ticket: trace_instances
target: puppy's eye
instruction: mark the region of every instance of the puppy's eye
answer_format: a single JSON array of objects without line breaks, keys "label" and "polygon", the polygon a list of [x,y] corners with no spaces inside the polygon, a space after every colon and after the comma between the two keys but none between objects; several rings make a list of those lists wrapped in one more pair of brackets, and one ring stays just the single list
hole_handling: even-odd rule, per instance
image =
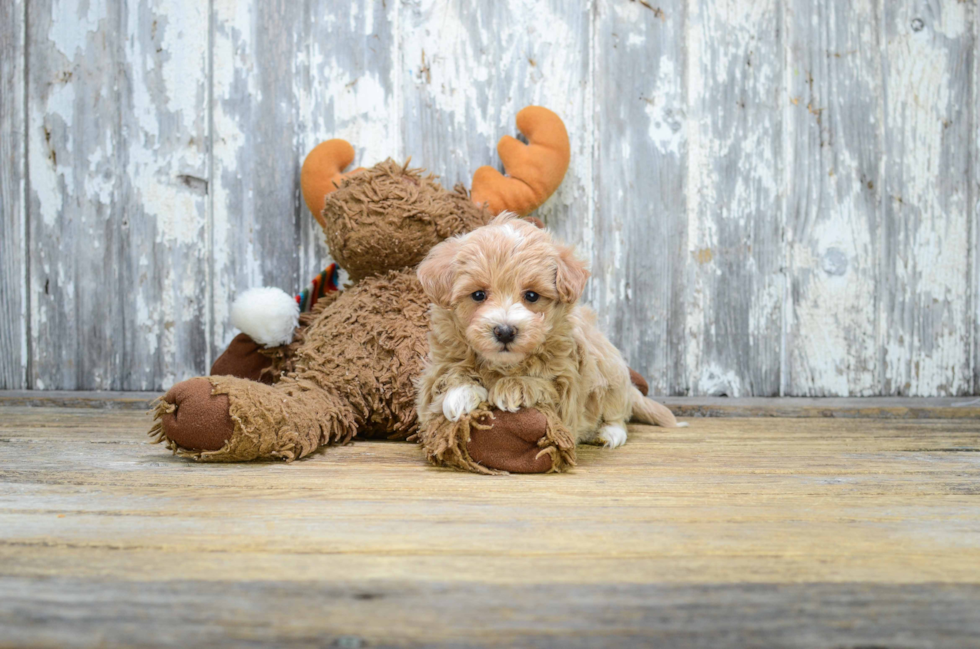
[{"label": "puppy's eye", "polygon": [[474,292],[471,296],[474,301],[481,302],[486,299],[486,294],[483,290],[479,290]]},{"label": "puppy's eye", "polygon": [[540,296],[536,293],[532,291],[527,291],[524,295],[525,300],[532,303],[537,301]]}]

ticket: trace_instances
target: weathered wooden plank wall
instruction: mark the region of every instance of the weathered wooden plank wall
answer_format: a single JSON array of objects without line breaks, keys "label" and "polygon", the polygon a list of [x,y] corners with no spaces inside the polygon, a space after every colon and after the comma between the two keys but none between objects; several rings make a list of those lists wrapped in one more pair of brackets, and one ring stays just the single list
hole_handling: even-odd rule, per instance
[{"label": "weathered wooden plank wall", "polygon": [[865,395],[879,393],[876,291],[878,274],[882,145],[880,20],[877,0],[859,0],[848,4],[799,0],[786,10],[787,64],[783,73],[789,101],[783,101],[786,150],[787,193],[785,206],[787,268],[790,280],[785,301],[786,358],[783,385],[784,392],[814,395],[841,394]]},{"label": "weathered wooden plank wall", "polygon": [[22,1],[6,1],[0,4],[0,387],[23,388],[27,386],[28,354],[26,344],[28,337],[27,304],[27,268],[24,257],[26,238],[26,213],[24,203],[25,180],[24,131],[24,47],[25,13]]},{"label": "weathered wooden plank wall", "polygon": [[600,316],[600,325],[620,345],[632,365],[644,367],[645,374],[660,391],[685,392],[687,384],[686,353],[699,342],[689,340],[685,290],[689,283],[685,192],[686,164],[684,50],[684,3],[676,0],[659,4],[657,12],[635,4],[612,2],[598,5],[594,49],[595,69],[617,73],[595,75],[595,122],[594,215],[586,230],[594,243],[590,253],[594,275],[592,301]]},{"label": "weathered wooden plank wall", "polygon": [[881,275],[879,279],[881,319],[886,325],[880,333],[883,389],[905,389],[918,394],[926,388],[956,394],[970,378],[969,357],[969,301],[955,297],[970,293],[969,276],[960,260],[968,259],[969,221],[954,215],[967,214],[970,135],[969,97],[973,40],[965,3],[885,3],[884,126],[886,133]]},{"label": "weathered wooden plank wall", "polygon": [[302,154],[323,138],[344,137],[356,145],[359,165],[408,156],[454,184],[496,158],[494,145],[524,104],[546,104],[564,117],[572,138],[572,166],[561,190],[539,213],[590,260],[595,271],[587,295],[608,332],[660,393],[751,395],[963,395],[980,391],[980,139],[976,0],[654,0],[360,1],[109,1],[10,0],[0,8],[0,255],[0,388],[158,389],[205,370],[232,334],[228,311],[237,291],[260,283],[295,290],[329,260],[298,191]]},{"label": "weathered wooden plank wall", "polygon": [[152,5],[103,1],[63,4],[54,0],[32,0],[27,3],[27,94],[28,240],[31,388],[148,388],[170,383],[202,364],[207,355],[208,230],[208,14],[206,5],[192,0]]},{"label": "weathered wooden plank wall", "polygon": [[980,9],[974,7],[972,18],[974,48],[972,54],[972,73],[970,81],[972,91],[969,104],[972,108],[970,117],[973,141],[968,178],[969,182],[969,197],[967,215],[972,232],[969,265],[972,271],[972,289],[968,297],[974,325],[973,340],[973,360],[974,394],[980,392],[980,114],[980,64],[977,51],[980,46]]}]

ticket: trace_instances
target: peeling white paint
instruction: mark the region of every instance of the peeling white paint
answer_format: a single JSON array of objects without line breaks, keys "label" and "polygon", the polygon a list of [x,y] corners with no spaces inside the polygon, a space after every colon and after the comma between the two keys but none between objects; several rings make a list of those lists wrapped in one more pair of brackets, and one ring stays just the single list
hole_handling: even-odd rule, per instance
[{"label": "peeling white paint", "polygon": [[699,395],[716,396],[738,397],[747,396],[746,392],[742,385],[742,380],[734,371],[723,368],[713,363],[708,363],[707,365],[699,369],[699,376],[697,384],[697,391]]},{"label": "peeling white paint", "polygon": [[[950,1],[940,3],[938,7],[939,20],[932,24],[932,29],[937,33],[947,38],[952,39],[963,37],[966,33],[970,26],[970,17],[971,3],[958,0],[954,2]],[[974,6],[973,11],[977,11]]]},{"label": "peeling white paint", "polygon": [[49,35],[50,40],[63,56],[70,60],[75,58],[78,51],[85,49],[89,38],[99,30],[101,21],[105,20],[107,9],[107,3],[97,0],[90,0],[84,4],[71,0],[63,4],[61,0],[53,0],[51,6],[51,25]]},{"label": "peeling white paint", "polygon": [[659,63],[657,80],[648,97],[641,98],[646,102],[646,112],[650,120],[648,131],[649,138],[661,152],[679,156],[685,140],[685,128],[686,116],[680,102],[684,99],[679,75],[672,57],[662,56]]},{"label": "peeling white paint", "polygon": [[75,90],[73,84],[54,84],[44,106],[30,113],[29,169],[32,192],[39,202],[41,218],[45,226],[52,227],[56,224],[63,205],[62,197],[74,184],[73,168],[67,163],[73,150],[72,128],[75,105]]},{"label": "peeling white paint", "polygon": [[[778,373],[764,368],[779,363],[782,332],[783,279],[774,257],[761,252],[777,242],[780,216],[777,103],[781,51],[775,42],[777,9],[775,0],[750,4],[728,0],[721,2],[689,2],[686,28],[687,112],[696,116],[687,121],[687,207],[688,257],[692,263],[687,322],[688,341],[686,361],[689,384],[698,392],[705,386],[701,369],[715,365],[736,374],[749,391],[768,394],[779,392]],[[709,46],[716,35],[723,39],[724,47]],[[722,320],[725,324],[724,334],[717,327]],[[737,305],[730,299],[739,294]]]},{"label": "peeling white paint", "polygon": [[[26,195],[27,164],[24,137],[26,127],[24,73],[27,60],[22,56],[12,56],[0,61],[0,133],[18,132],[22,137],[0,139],[0,187],[4,188],[0,197],[0,306],[0,389],[24,389],[28,387],[29,331],[29,306],[31,298],[28,282],[28,260],[24,256],[28,234],[28,207],[31,197]],[[24,46],[26,12],[24,4],[19,0],[7,2],[9,21],[0,27],[0,39],[5,45],[5,51],[23,52]]]},{"label": "peeling white paint", "polygon": [[[135,291],[135,314],[127,335],[140,339],[133,362],[148,366],[132,372],[140,390],[169,386],[188,363],[201,367],[200,354],[192,352],[190,340],[207,321],[207,216],[206,85],[208,30],[207,6],[192,2],[180,7],[161,5],[133,7],[126,13],[126,54],[130,83],[132,114],[124,141],[127,181],[134,206],[127,218],[136,237],[153,235],[158,258],[171,260],[169,264],[142,264],[146,256],[140,256],[141,277]],[[142,241],[136,245],[153,245]]]},{"label": "peeling white paint", "polygon": [[[887,187],[888,210],[896,224],[895,258],[889,261],[897,306],[889,310],[889,303],[883,301],[881,317],[887,321],[904,315],[895,309],[916,309],[916,321],[902,321],[884,340],[885,375],[892,378],[892,391],[916,396],[930,394],[950,395],[968,392],[972,387],[972,372],[967,358],[970,341],[964,330],[969,317],[963,309],[962,296],[968,292],[969,279],[961,261],[968,256],[969,230],[968,220],[950,216],[967,212],[965,185],[951,192],[949,161],[968,155],[951,129],[961,129],[960,106],[965,99],[966,83],[950,83],[956,74],[964,74],[957,49],[970,47],[963,26],[966,9],[944,2],[940,23],[931,23],[904,6],[889,13],[886,67],[885,123],[897,155],[888,157],[888,169],[895,179]],[[936,38],[933,29],[942,29],[950,41]]]},{"label": "peeling white paint", "polygon": [[[236,83],[244,83],[246,92],[255,105],[261,100],[254,73],[254,55],[251,48],[254,20],[252,4],[233,0],[216,0],[213,4],[214,19],[212,127],[212,174],[210,178],[212,197],[212,263],[214,270],[211,280],[213,293],[212,310],[213,314],[211,346],[219,348],[228,343],[230,306],[236,291],[261,284],[261,269],[253,263],[255,256],[249,233],[236,230],[241,214],[232,214],[229,202],[232,198],[227,192],[226,179],[237,179],[240,173],[238,166],[239,157],[246,154],[246,125],[239,124],[238,116],[228,111],[235,105]],[[245,255],[232,258],[230,245],[239,236],[246,244]]]},{"label": "peeling white paint", "polygon": [[[28,287],[34,354],[46,340],[60,339],[68,359],[42,358],[35,368],[36,387],[118,386],[120,358],[129,353],[131,388],[149,389],[186,376],[200,359],[188,360],[188,344],[204,325],[215,348],[229,340],[228,309],[235,292],[273,277],[299,277],[295,291],[329,261],[322,237],[292,186],[302,156],[323,138],[342,137],[354,144],[359,165],[406,156],[444,175],[445,184],[468,180],[479,164],[496,164],[495,141],[513,130],[514,114],[527,103],[545,104],[564,117],[572,140],[572,163],[563,186],[539,211],[549,225],[595,262],[588,296],[630,356],[658,369],[656,381],[690,393],[744,395],[772,389],[772,375],[785,393],[860,395],[880,393],[957,394],[974,389],[980,316],[980,203],[967,203],[980,143],[965,67],[977,33],[975,5],[953,0],[911,7],[861,0],[844,7],[834,2],[699,0],[659,3],[661,16],[640,3],[599,0],[582,5],[508,0],[464,9],[435,0],[287,6],[267,25],[268,9],[259,3],[215,0],[211,17],[206,3],[128,3],[122,11],[98,1],[76,4],[54,0],[49,15],[35,9],[28,122],[33,275]],[[87,272],[121,249],[137,274],[123,339],[99,361],[84,356],[118,325],[119,310],[92,299]],[[284,126],[280,143],[267,142],[263,110]],[[649,189],[665,182],[676,163],[677,194],[656,197]],[[267,173],[287,188],[274,196],[261,195]],[[663,278],[663,290],[644,284],[637,267]],[[209,24],[214,26],[213,77],[207,80]],[[308,219],[297,241],[293,220]]]},{"label": "peeling white paint", "polygon": [[[427,98],[446,120],[452,120],[457,129],[468,128],[491,143],[495,141],[496,125],[484,118],[485,112],[478,104],[478,96],[471,90],[487,83],[491,73],[491,65],[473,65],[481,59],[477,43],[468,28],[468,19],[459,13],[460,6],[424,0],[414,10],[422,19],[419,24],[403,32],[401,45],[404,71],[410,75],[419,91],[426,90],[429,86],[437,91],[426,93]],[[500,33],[496,36],[503,41],[509,35]],[[429,23],[428,17],[437,18]]]}]

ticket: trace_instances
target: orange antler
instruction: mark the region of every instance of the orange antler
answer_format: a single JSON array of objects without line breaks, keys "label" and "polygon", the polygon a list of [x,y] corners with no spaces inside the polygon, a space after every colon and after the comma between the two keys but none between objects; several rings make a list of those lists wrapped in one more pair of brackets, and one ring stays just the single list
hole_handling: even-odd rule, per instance
[{"label": "orange antler", "polygon": [[569,165],[570,149],[567,132],[561,119],[550,110],[537,106],[529,106],[519,112],[516,119],[518,129],[527,137],[529,144],[525,145],[511,136],[505,136],[500,139],[497,149],[508,175],[504,176],[494,168],[487,166],[481,167],[475,172],[472,183],[472,200],[478,204],[487,204],[489,210],[495,215],[505,210],[509,210],[525,216],[541,205],[560,185]]},{"label": "orange antler", "polygon": [[308,207],[322,227],[324,226],[322,214],[326,195],[336,190],[345,178],[362,170],[360,167],[345,174],[343,170],[353,162],[355,155],[354,149],[347,141],[340,139],[333,139],[321,143],[312,149],[304,161],[301,172],[301,186],[304,199]]}]

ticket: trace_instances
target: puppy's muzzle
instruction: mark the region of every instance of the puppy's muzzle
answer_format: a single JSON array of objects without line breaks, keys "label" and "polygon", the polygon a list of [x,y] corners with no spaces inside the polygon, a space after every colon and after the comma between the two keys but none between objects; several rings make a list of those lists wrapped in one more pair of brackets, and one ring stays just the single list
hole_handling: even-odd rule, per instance
[{"label": "puppy's muzzle", "polygon": [[498,325],[493,328],[493,333],[496,340],[501,343],[506,345],[507,344],[513,342],[517,335],[517,329],[509,325]]}]

